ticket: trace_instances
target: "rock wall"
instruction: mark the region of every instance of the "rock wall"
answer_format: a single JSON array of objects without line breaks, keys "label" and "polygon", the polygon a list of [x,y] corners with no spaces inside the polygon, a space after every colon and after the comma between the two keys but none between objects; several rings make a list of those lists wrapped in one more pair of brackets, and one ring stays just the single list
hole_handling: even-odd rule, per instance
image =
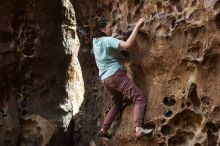
[{"label": "rock wall", "polygon": [[71,118],[76,114],[83,99],[84,87],[79,63],[77,57],[79,46],[79,42],[76,33],[76,25],[75,14],[71,3],[65,0],[61,1],[44,0],[40,1],[34,0],[13,0],[5,1],[1,0],[0,9],[0,71],[0,146],[32,146],[30,145],[40,146],[61,144],[67,145],[72,142],[67,135],[72,135],[66,131],[71,125]]},{"label": "rock wall", "polygon": [[[86,146],[106,145],[123,146],[142,146],[146,145],[155,146],[217,146],[220,142],[219,130],[220,102],[219,98],[220,78],[220,0],[214,0],[124,0],[117,0],[113,1],[105,0],[64,0],[58,1],[44,0],[11,0],[5,1],[1,0],[0,11],[0,92],[0,146],[19,145],[34,146],[63,146],[67,145]],[[110,101],[104,88],[98,79],[98,72],[91,49],[91,32],[93,28],[93,19],[96,15],[109,18],[116,23],[114,31],[125,40],[129,35],[135,23],[139,18],[143,17],[147,20],[138,33],[135,45],[128,50],[120,50],[121,59],[128,71],[128,74],[146,96],[147,104],[147,112],[145,118],[145,126],[155,128],[154,135],[135,141],[133,123],[133,104],[127,101],[123,104],[123,109],[109,131],[113,135],[113,139],[98,139],[97,133],[101,125],[103,118],[110,108]]]},{"label": "rock wall", "polygon": [[[121,51],[122,56],[122,60],[128,71],[128,74],[144,93],[148,102],[145,120],[145,126],[150,126],[155,128],[154,135],[147,139],[142,139],[135,143],[134,139],[133,116],[133,104],[126,104],[124,109],[115,122],[109,132],[113,133],[114,137],[110,140],[104,139],[101,145],[135,146],[139,145],[164,146],[210,146],[219,145],[219,107],[220,103],[219,96],[220,81],[219,77],[220,67],[220,40],[219,42],[220,2],[217,0],[160,0],[155,1],[151,0],[131,0],[101,1],[97,0],[95,10],[90,7],[86,3],[79,5],[73,1],[74,7],[79,7],[76,9],[76,16],[79,22],[79,37],[84,47],[80,49],[79,56],[85,81],[85,100],[82,106],[82,113],[76,117],[75,124],[75,145],[98,145],[99,141],[97,137],[97,132],[105,114],[108,111],[110,102],[105,91],[97,78],[97,70],[93,61],[91,61],[91,44],[86,41],[93,26],[93,17],[98,16],[107,17],[116,22],[114,30],[119,35],[126,37],[130,34],[132,28],[137,20],[142,17],[146,18],[146,22],[139,31],[135,45],[130,49],[126,51]],[[91,13],[82,13],[86,8]],[[85,144],[80,144],[83,140]]]}]

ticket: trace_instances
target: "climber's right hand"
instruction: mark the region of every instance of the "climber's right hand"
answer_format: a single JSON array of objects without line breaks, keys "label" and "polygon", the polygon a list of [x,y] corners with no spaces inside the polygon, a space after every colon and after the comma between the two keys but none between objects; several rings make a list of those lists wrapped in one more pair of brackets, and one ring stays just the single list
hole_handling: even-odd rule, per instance
[{"label": "climber's right hand", "polygon": [[139,19],[135,26],[139,28],[143,23],[145,20],[146,19],[142,18],[140,19]]}]

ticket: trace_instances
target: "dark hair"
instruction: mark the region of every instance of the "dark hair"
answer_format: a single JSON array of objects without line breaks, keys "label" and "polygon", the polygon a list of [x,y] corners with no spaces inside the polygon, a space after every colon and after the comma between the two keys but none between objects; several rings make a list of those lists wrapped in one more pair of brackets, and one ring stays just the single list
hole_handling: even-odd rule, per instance
[{"label": "dark hair", "polygon": [[99,18],[101,17],[97,18],[96,19],[96,26],[94,31],[93,38],[97,38],[102,37],[107,35],[101,31],[102,28],[106,27],[107,23],[108,25],[109,20],[105,18]]}]

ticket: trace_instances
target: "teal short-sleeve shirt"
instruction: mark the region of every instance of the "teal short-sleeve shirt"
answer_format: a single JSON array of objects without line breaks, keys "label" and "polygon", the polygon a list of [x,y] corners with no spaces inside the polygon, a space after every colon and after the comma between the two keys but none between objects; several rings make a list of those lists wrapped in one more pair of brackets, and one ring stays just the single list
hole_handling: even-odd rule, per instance
[{"label": "teal short-sleeve shirt", "polygon": [[94,38],[93,41],[93,52],[95,56],[96,63],[99,70],[99,76],[101,80],[102,80],[108,77],[113,74],[118,70],[121,69],[123,70],[123,66],[122,65],[118,60],[118,53],[117,53],[119,46],[120,40],[117,39],[112,37],[102,37],[98,38]]}]

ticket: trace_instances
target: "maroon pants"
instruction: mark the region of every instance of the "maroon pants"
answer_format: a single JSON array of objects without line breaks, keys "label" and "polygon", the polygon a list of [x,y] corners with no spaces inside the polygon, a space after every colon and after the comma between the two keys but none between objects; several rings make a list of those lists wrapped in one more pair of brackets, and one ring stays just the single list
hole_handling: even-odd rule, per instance
[{"label": "maroon pants", "polygon": [[129,78],[128,77],[124,71],[120,70],[117,71],[117,72],[103,80],[102,81],[102,82],[107,89],[109,95],[112,101],[113,102],[110,110],[107,114],[104,120],[102,127],[102,129],[106,130],[110,127],[112,123],[115,119],[120,110],[121,110],[123,102],[123,95],[124,95],[135,103],[134,112],[134,126],[137,127],[142,127],[142,126],[144,119],[145,113],[146,101],[145,97],[138,87],[134,84],[132,80]]}]

